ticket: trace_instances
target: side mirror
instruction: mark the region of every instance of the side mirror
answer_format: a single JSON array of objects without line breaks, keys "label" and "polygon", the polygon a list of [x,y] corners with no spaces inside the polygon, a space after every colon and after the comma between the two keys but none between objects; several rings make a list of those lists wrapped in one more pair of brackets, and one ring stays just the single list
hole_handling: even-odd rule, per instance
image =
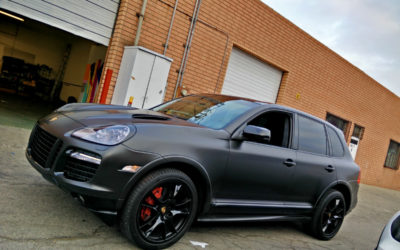
[{"label": "side mirror", "polygon": [[252,125],[247,125],[243,131],[243,136],[250,139],[266,142],[269,142],[271,137],[271,132],[270,130],[263,127],[256,126]]}]

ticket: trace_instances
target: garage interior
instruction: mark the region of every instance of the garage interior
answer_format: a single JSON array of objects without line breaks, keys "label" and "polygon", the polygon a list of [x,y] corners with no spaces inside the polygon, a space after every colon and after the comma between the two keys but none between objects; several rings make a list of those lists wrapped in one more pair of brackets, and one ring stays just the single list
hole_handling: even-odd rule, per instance
[{"label": "garage interior", "polygon": [[107,47],[46,24],[12,13],[11,14],[22,19],[18,19],[0,14],[0,111],[1,115],[0,124],[27,128],[31,128],[38,118],[67,102],[81,101],[89,96],[81,95],[85,82],[99,81]]}]

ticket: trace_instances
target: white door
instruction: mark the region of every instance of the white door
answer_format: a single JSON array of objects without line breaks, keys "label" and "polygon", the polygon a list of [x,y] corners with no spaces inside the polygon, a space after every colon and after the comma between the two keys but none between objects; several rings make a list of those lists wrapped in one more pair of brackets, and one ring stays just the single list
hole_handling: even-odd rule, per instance
[{"label": "white door", "polygon": [[171,62],[160,57],[155,57],[153,66],[153,70],[150,77],[148,85],[146,90],[145,97],[143,104],[143,108],[148,109],[146,108],[151,108],[162,103],[165,95],[165,90],[167,82],[166,80],[168,77]]},{"label": "white door", "polygon": [[[123,105],[127,105],[126,104],[131,96],[135,99],[133,99],[132,107],[142,108],[146,98],[146,94],[149,83],[152,73],[155,60],[155,56],[149,53],[145,53],[140,50],[136,50],[136,56],[133,67],[132,72],[129,74],[132,76],[129,83],[128,89],[126,93],[124,93],[125,97]],[[116,84],[119,84],[118,79]]]},{"label": "white door", "polygon": [[114,24],[118,9],[119,0],[64,0],[60,1],[48,0],[0,0],[0,8],[11,11],[18,14],[66,31],[71,33],[107,46],[113,30]]},{"label": "white door", "polygon": [[349,146],[349,150],[353,158],[353,160],[355,160],[357,151],[358,149],[358,147],[360,139],[356,137],[352,136],[351,139]]},{"label": "white door", "polygon": [[222,94],[244,97],[272,103],[275,103],[278,93],[283,72],[260,60],[236,48],[233,48],[231,54],[222,90]]}]

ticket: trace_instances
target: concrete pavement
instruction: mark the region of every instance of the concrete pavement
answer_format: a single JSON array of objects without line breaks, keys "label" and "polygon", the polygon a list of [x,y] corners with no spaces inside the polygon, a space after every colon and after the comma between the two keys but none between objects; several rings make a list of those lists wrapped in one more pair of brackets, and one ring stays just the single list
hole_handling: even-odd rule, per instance
[{"label": "concrete pavement", "polygon": [[[27,162],[24,154],[30,130],[0,125],[0,249],[131,249],[136,247],[122,237],[116,227],[108,227],[98,218],[80,205],[69,195],[43,179]],[[276,222],[260,223],[229,223],[195,224],[191,229],[172,249],[201,249],[201,247],[192,245],[189,241],[206,242],[208,249],[373,249],[376,245],[382,229],[393,214],[400,209],[400,192],[365,185],[361,185],[360,189],[358,206],[347,216],[341,229],[336,237],[330,241],[319,241],[305,233],[301,224],[288,222],[280,223]]]}]

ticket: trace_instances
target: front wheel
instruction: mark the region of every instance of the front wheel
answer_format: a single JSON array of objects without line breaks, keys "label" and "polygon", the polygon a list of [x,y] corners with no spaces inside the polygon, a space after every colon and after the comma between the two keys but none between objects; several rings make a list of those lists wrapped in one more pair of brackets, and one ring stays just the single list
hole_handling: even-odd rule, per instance
[{"label": "front wheel", "polygon": [[316,208],[312,221],[311,226],[311,230],[315,237],[322,240],[330,240],[336,235],[340,228],[343,222],[345,214],[346,208],[345,200],[342,194],[338,191],[334,190],[330,190],[323,196],[319,204]]},{"label": "front wheel", "polygon": [[134,189],[128,199],[121,216],[121,231],[128,239],[134,242],[139,246],[146,249],[158,249],[170,246],[179,240],[189,228],[193,221],[196,214],[198,204],[198,200],[196,188],[191,179],[184,173],[175,169],[162,169],[151,173],[142,180],[139,183]]}]

